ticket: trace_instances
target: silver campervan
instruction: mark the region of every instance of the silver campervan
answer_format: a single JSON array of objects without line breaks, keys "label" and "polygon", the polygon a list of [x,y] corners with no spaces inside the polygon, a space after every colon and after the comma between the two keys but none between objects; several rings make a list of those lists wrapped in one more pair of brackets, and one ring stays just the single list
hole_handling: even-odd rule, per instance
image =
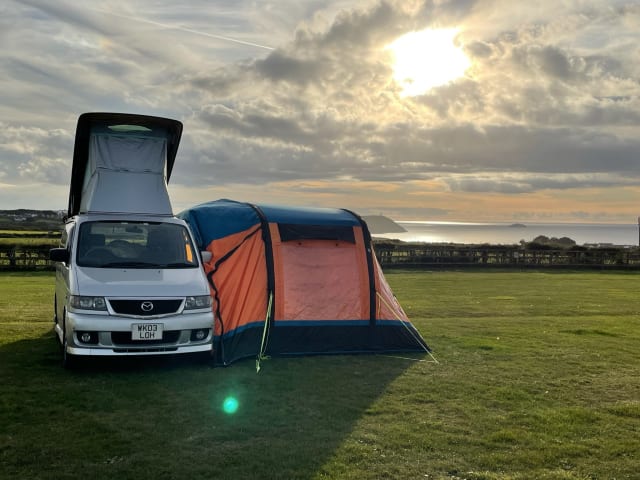
[{"label": "silver campervan", "polygon": [[185,222],[173,215],[167,189],[182,131],[181,122],[165,118],[117,113],[88,113],[80,116],[77,124],[67,219],[59,247],[51,250],[50,257],[56,264],[56,282],[54,304],[54,328],[63,350],[63,365],[68,366],[80,356],[146,355],[211,352],[213,319],[209,287],[200,262],[211,254],[197,251],[192,234]]}]

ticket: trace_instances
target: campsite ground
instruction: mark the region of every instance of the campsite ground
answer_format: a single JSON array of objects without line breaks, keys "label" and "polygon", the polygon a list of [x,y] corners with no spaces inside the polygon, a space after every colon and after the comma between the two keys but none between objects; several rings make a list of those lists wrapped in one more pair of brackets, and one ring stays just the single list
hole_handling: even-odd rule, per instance
[{"label": "campsite ground", "polygon": [[[183,358],[92,362],[74,373],[60,369],[51,327],[53,273],[0,274],[0,479],[127,478],[396,479],[586,479],[637,478],[640,447],[640,303],[640,276],[628,273],[456,272],[419,272],[391,272],[386,275],[397,296],[434,351],[438,365],[425,356],[406,355],[315,357],[267,360],[258,375],[251,359],[226,368],[212,368]],[[231,395],[240,403],[236,414],[224,414],[221,404]]]}]

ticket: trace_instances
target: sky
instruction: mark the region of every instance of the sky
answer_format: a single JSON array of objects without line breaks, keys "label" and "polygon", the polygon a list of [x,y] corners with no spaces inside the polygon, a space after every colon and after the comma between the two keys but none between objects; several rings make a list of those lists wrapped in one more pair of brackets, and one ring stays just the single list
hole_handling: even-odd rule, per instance
[{"label": "sky", "polygon": [[[171,117],[184,122],[184,132],[169,187],[174,212],[221,197],[260,203],[347,208],[363,215],[384,214],[396,220],[536,222],[635,223],[640,212],[640,2],[620,0],[540,0],[532,3],[507,0],[352,1],[346,0],[204,0],[178,1],[153,0],[84,2],[64,0],[4,0],[0,5],[0,209],[66,209],[76,122],[81,113],[95,111],[124,112]],[[405,34],[436,31],[448,35],[451,52],[424,33],[414,47],[392,48]],[[433,80],[459,60],[462,69],[437,85],[409,92],[421,75]],[[399,57],[403,53],[406,71],[399,75]]]}]

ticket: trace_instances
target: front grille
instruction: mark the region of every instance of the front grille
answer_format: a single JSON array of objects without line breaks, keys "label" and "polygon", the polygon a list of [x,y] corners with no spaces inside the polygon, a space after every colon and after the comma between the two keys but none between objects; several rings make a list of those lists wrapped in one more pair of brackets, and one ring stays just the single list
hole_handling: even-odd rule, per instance
[{"label": "front grille", "polygon": [[163,344],[172,344],[178,341],[180,334],[179,329],[174,331],[163,331],[163,338],[159,340],[133,340],[131,332],[111,332],[111,340],[114,345],[142,345],[140,346]]},{"label": "front grille", "polygon": [[182,299],[158,300],[116,300],[112,299],[108,301],[115,313],[125,315],[148,316],[162,315],[176,313],[179,309],[183,301]]}]

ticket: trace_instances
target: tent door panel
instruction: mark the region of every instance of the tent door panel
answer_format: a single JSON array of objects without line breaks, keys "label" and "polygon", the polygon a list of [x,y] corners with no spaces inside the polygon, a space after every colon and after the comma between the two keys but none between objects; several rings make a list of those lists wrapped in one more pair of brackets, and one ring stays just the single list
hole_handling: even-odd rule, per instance
[{"label": "tent door panel", "polygon": [[346,320],[361,319],[363,311],[368,312],[368,305],[363,305],[363,299],[368,300],[367,279],[362,277],[367,274],[361,267],[355,245],[347,242],[314,240],[298,241],[279,244],[283,290],[279,292],[283,300],[283,311],[278,315],[278,319],[289,320]]}]

